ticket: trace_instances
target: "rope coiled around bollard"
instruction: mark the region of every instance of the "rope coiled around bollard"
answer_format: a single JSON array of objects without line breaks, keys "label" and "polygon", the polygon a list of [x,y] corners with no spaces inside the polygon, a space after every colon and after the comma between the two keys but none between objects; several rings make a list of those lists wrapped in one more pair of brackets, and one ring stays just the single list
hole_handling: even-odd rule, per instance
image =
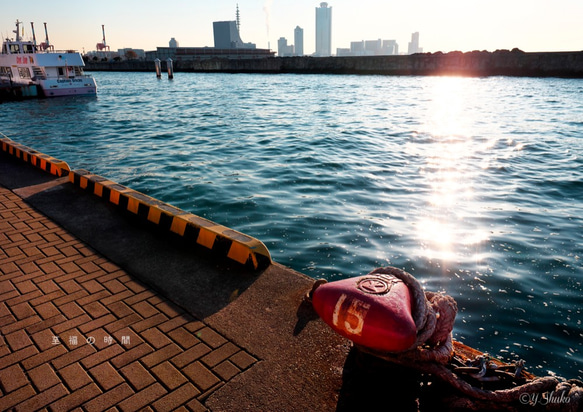
[{"label": "rope coiled around bollard", "polygon": [[445,294],[432,292],[425,292],[419,282],[410,274],[400,269],[392,267],[384,267],[373,270],[369,275],[392,275],[403,281],[407,286],[412,296],[412,309],[417,331],[417,338],[414,344],[403,353],[415,360],[447,363],[453,354],[452,332],[457,311],[457,304],[453,298]]},{"label": "rope coiled around bollard", "polygon": [[551,376],[536,378],[519,386],[508,389],[486,390],[475,387],[458,376],[448,366],[454,354],[452,332],[458,305],[453,298],[444,294],[424,291],[419,282],[410,274],[400,269],[392,267],[382,267],[371,271],[368,275],[392,275],[403,281],[407,285],[412,296],[412,309],[417,331],[417,338],[415,343],[405,351],[397,353],[383,353],[360,346],[360,350],[391,362],[414,368],[422,372],[431,374],[448,383],[462,393],[472,398],[491,402],[520,403],[524,405],[531,398],[531,394],[551,393],[564,399],[568,399],[568,403],[562,404],[547,404],[549,410],[574,411],[579,411],[583,406],[583,382],[576,380],[561,380]]}]

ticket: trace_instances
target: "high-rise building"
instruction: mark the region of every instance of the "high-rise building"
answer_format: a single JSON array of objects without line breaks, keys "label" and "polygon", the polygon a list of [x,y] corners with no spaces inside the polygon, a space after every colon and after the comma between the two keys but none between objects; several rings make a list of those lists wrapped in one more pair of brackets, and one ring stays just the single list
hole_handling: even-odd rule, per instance
[{"label": "high-rise building", "polygon": [[410,41],[408,44],[408,54],[422,53],[423,49],[419,47],[419,32],[414,32],[416,33],[412,33],[411,43]]},{"label": "high-rise building", "polygon": [[397,55],[399,54],[399,50],[397,42],[394,40],[384,40],[383,43],[383,54],[388,55]]},{"label": "high-rise building", "polygon": [[298,26],[294,29],[294,37],[295,55],[300,56],[304,55],[304,46],[303,48],[304,38],[303,29]]},{"label": "high-rise building", "polygon": [[331,56],[332,44],[331,39],[332,33],[331,29],[332,23],[332,8],[328,7],[328,3],[322,1],[319,8],[316,8],[316,49],[315,56]]},{"label": "high-rise building", "polygon": [[179,46],[179,44],[177,40],[176,40],[173,36],[169,42],[169,47],[172,48],[178,48]]},{"label": "high-rise building", "polygon": [[237,26],[237,21],[220,21],[218,22],[213,22],[214,42],[215,49],[228,49],[251,48],[256,48],[256,45],[252,43],[245,43],[241,40]]},{"label": "high-rise building", "polygon": [[382,46],[382,41],[383,40],[380,39],[376,40],[366,40],[364,41],[365,45],[364,44],[365,54],[368,55],[376,55],[381,54]]},{"label": "high-rise building", "polygon": [[292,45],[288,45],[287,43],[287,39],[283,37],[281,37],[278,41],[278,56],[281,57],[293,56],[294,52],[294,46]]}]

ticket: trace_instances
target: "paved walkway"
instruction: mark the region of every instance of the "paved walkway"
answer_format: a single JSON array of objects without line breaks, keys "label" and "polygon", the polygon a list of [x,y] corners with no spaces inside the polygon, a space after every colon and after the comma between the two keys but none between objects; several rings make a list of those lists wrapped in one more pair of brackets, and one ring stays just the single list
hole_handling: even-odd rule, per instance
[{"label": "paved walkway", "polygon": [[[247,242],[248,237],[225,228],[221,234],[229,237],[231,248],[218,234],[211,251],[192,242],[192,236],[180,236],[173,224],[168,228],[153,226],[135,215],[135,207],[120,201],[130,190],[113,183],[120,194],[118,205],[109,195],[109,202],[84,187],[84,181],[70,182],[71,173],[59,173],[69,167],[61,161],[3,138],[0,154],[0,410],[144,410],[278,411],[353,411],[353,401],[361,405],[356,377],[367,371],[361,370],[349,343],[320,320],[309,302],[304,299],[315,280],[272,261],[266,268],[241,265],[241,247],[233,253],[233,241]],[[182,221],[183,212],[171,206],[173,219]],[[133,191],[135,199],[146,198]]]},{"label": "paved walkway", "polygon": [[10,190],[0,188],[0,410],[41,410],[49,406],[52,411],[84,410],[89,411],[119,410],[128,411],[147,409],[159,411],[182,410],[202,411],[204,399],[241,372],[253,367],[257,358],[142,283],[74,237],[65,230],[28,206]]}]

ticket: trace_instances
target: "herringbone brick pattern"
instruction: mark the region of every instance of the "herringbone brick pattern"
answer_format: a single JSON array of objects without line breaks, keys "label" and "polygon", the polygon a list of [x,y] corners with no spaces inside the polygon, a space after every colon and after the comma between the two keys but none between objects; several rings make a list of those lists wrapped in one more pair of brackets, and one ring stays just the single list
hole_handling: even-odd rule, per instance
[{"label": "herringbone brick pattern", "polygon": [[215,390],[257,361],[253,356],[149,288],[91,249],[45,217],[29,207],[17,196],[7,189],[0,187],[0,410],[18,410],[27,411],[49,409],[53,411],[153,410],[158,411],[190,410],[197,411],[205,410],[204,399]]}]

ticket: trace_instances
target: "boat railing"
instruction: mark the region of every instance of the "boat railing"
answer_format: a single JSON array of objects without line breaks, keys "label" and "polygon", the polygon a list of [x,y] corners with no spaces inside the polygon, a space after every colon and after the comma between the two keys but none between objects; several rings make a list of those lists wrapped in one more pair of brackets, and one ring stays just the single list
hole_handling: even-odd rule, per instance
[{"label": "boat railing", "polygon": [[20,48],[19,45],[11,45],[8,49],[5,45],[2,49],[2,54],[13,54],[17,55],[24,54],[35,54],[33,53],[41,54],[46,53],[46,54],[50,53],[67,54],[76,54],[80,53],[76,50],[55,50],[51,48],[44,49],[39,46],[27,45],[31,47],[26,47]]},{"label": "boat railing", "polygon": [[71,50],[73,49],[65,50],[56,50],[52,48],[43,49],[42,47],[38,46],[34,47],[34,46],[29,47],[31,48],[25,48],[25,49],[21,51],[16,50],[11,50],[11,54],[31,54],[36,53],[41,54],[45,53],[47,54],[51,53],[66,54],[75,54],[80,53],[76,50]]}]

